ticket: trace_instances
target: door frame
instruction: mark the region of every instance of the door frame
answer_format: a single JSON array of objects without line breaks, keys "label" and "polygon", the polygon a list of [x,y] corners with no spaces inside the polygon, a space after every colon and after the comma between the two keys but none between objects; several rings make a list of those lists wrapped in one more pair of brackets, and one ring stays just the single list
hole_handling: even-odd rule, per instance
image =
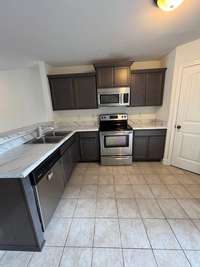
[{"label": "door frame", "polygon": [[[179,106],[180,97],[182,81],[183,72],[185,68],[191,67],[196,65],[200,65],[200,58],[196,59],[198,60],[194,60],[191,62],[185,63],[180,65],[176,71],[176,63],[173,75],[172,90],[170,100],[170,109],[169,114],[168,127],[166,139],[165,153],[164,154],[163,164],[168,165],[172,165],[172,157],[174,146],[176,130],[175,127],[177,119]],[[175,78],[177,75],[177,84]],[[175,85],[173,84],[176,83]]]}]

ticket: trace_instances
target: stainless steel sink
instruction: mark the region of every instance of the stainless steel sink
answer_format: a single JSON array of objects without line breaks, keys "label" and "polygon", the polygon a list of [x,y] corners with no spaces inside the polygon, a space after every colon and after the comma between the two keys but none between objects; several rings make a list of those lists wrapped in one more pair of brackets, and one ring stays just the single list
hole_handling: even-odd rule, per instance
[{"label": "stainless steel sink", "polygon": [[44,135],[47,136],[55,136],[58,137],[56,136],[60,137],[60,136],[64,137],[68,135],[68,134],[72,132],[69,131],[50,131],[52,132],[48,132]]},{"label": "stainless steel sink", "polygon": [[45,133],[45,135],[39,138],[35,138],[25,143],[28,144],[51,144],[60,142],[63,138],[67,136],[70,132],[64,131],[60,132],[62,131],[50,131],[52,132]]},{"label": "stainless steel sink", "polygon": [[44,136],[38,139],[36,138],[31,140],[26,143],[27,144],[46,144],[57,143],[61,141],[64,137],[65,136]]}]

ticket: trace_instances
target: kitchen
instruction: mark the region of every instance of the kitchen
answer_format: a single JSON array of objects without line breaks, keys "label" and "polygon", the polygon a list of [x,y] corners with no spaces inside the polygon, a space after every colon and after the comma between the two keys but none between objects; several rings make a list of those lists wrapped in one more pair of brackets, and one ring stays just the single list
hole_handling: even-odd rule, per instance
[{"label": "kitchen", "polygon": [[[12,56],[7,56],[5,64],[1,63],[0,80],[1,97],[0,102],[1,117],[0,134],[0,209],[1,213],[0,228],[0,266],[125,266],[199,266],[200,262],[200,137],[199,124],[200,112],[199,105],[200,101],[199,84],[200,34],[197,29],[193,37],[189,36],[183,40],[171,40],[172,44],[166,43],[162,51],[155,56],[153,48],[149,46],[149,55],[140,56],[140,47],[135,48],[137,52],[115,56],[93,56],[91,50],[88,54],[91,58],[82,60],[81,55],[69,54],[64,60],[64,54],[52,53],[42,61],[28,62],[20,51],[17,64]],[[159,16],[167,14],[164,19],[168,21],[170,16],[178,16],[183,21],[182,14],[189,5],[185,2],[181,6],[171,12],[165,13],[154,4],[148,3],[150,13],[155,12]],[[188,30],[192,31],[196,21],[188,25]],[[198,4],[187,13],[194,14]],[[8,52],[10,47],[4,47],[3,43],[1,48]],[[130,6],[139,5],[127,1]]]}]

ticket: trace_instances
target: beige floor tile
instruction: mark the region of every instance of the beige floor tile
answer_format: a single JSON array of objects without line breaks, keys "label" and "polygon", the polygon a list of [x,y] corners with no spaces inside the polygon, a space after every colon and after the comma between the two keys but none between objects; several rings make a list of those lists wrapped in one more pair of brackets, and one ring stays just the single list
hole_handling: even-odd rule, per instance
[{"label": "beige floor tile", "polygon": [[77,204],[77,199],[61,199],[55,212],[54,216],[57,217],[73,217],[74,212]]},{"label": "beige floor tile", "polygon": [[152,251],[153,250],[147,249],[123,249],[123,253],[124,257],[125,267],[157,267]]},{"label": "beige floor tile", "polygon": [[153,249],[180,249],[180,247],[169,225],[166,220],[156,219],[145,219],[144,221],[147,231],[148,236]]},{"label": "beige floor tile", "polygon": [[127,174],[130,175],[134,175],[141,174],[141,172],[140,168],[139,168],[135,166],[130,166],[130,168],[127,168]]},{"label": "beige floor tile", "polygon": [[118,214],[119,218],[140,218],[140,217],[136,202],[134,199],[117,199]]},{"label": "beige floor tile", "polygon": [[111,175],[99,175],[98,180],[98,184],[101,185],[110,185],[114,184],[114,180],[113,175],[109,174]]},{"label": "beige floor tile", "polygon": [[196,179],[192,176],[183,174],[184,175],[178,175],[176,176],[180,183],[184,185],[198,185],[198,183]]},{"label": "beige floor tile", "polygon": [[200,251],[185,251],[187,257],[192,267],[199,267],[200,265]]},{"label": "beige floor tile", "polygon": [[164,184],[169,185],[173,185],[180,184],[179,180],[177,179],[176,175],[168,174],[163,174],[165,175],[160,175],[160,178]]},{"label": "beige floor tile", "polygon": [[94,248],[93,251],[93,257],[92,266],[95,267],[123,267],[123,263],[122,250],[120,249],[102,248]]},{"label": "beige floor tile", "polygon": [[97,194],[97,185],[85,185],[81,187],[81,189],[79,197],[82,198],[96,198]]},{"label": "beige floor tile", "polygon": [[200,232],[200,219],[194,219],[192,220],[195,225],[199,230]]},{"label": "beige floor tile", "polygon": [[113,165],[112,170],[113,175],[126,174],[127,174],[127,171],[126,166],[114,166]]},{"label": "beige floor tile", "polygon": [[115,192],[114,185],[99,185],[98,187],[97,194],[97,198],[114,198],[115,196]]},{"label": "beige floor tile", "polygon": [[190,267],[190,265],[183,251],[173,250],[175,251],[159,250],[155,250],[154,252],[158,266],[159,267]]},{"label": "beige floor tile", "polygon": [[59,218],[52,218],[45,232],[44,236],[46,240],[46,246],[64,246],[69,230],[71,222],[71,219]]},{"label": "beige floor tile", "polygon": [[147,184],[150,185],[158,185],[163,184],[159,176],[160,175],[154,174],[150,174],[148,175],[144,175],[144,177],[146,181]]},{"label": "beige floor tile", "polygon": [[192,197],[190,193],[185,189],[183,185],[167,185],[168,188],[172,195],[176,198],[190,198]]},{"label": "beige floor tile", "polygon": [[155,173],[161,175],[166,174],[170,174],[171,173],[169,169],[168,170],[168,166],[162,166],[160,167],[154,167],[154,169]]},{"label": "beige floor tile", "polygon": [[85,171],[84,176],[88,177],[86,176],[98,176],[99,174],[99,169],[97,168],[89,168]]},{"label": "beige floor tile", "polygon": [[113,167],[111,166],[101,166],[99,170],[99,175],[112,175],[113,171],[112,173]]},{"label": "beige floor tile", "polygon": [[98,183],[98,175],[92,175],[94,174],[90,175],[84,175],[83,178],[83,184],[88,185],[97,185]]},{"label": "beige floor tile", "polygon": [[124,185],[129,185],[130,183],[130,182],[129,178],[127,174],[120,174],[116,175],[115,173],[114,178],[114,182],[115,184]]},{"label": "beige floor tile", "polygon": [[67,185],[64,192],[62,197],[65,198],[78,198],[80,194],[81,187],[76,185]]},{"label": "beige floor tile", "polygon": [[96,199],[79,199],[77,205],[74,216],[77,217],[95,217],[96,211]]},{"label": "beige floor tile", "polygon": [[184,219],[189,218],[183,209],[175,199],[157,199],[157,201],[166,218],[169,219]]},{"label": "beige floor tile", "polygon": [[164,216],[159,206],[155,200],[153,199],[137,199],[137,201],[142,218],[164,218]]},{"label": "beige floor tile", "polygon": [[129,179],[131,184],[134,185],[145,185],[146,183],[146,182],[143,175],[139,174],[132,174],[134,175],[129,175]]},{"label": "beige floor tile", "polygon": [[97,199],[96,218],[97,217],[102,217],[106,218],[106,217],[110,218],[114,218],[118,217],[117,213],[117,209],[116,200],[114,199],[106,199],[100,198],[102,199]]},{"label": "beige floor tile", "polygon": [[35,252],[28,266],[33,267],[58,267],[59,265],[63,250],[63,248],[59,247],[46,247],[44,248],[43,248],[42,252]]},{"label": "beige floor tile", "polygon": [[168,166],[169,171],[173,174],[184,174],[184,170],[182,170],[182,169],[171,166]]},{"label": "beige floor tile", "polygon": [[82,185],[83,183],[83,176],[81,175],[72,175],[69,180],[68,183],[68,185]]},{"label": "beige floor tile", "polygon": [[150,185],[151,190],[153,194],[155,197],[156,198],[173,198],[173,196],[168,189],[166,185]]},{"label": "beige floor tile", "polygon": [[79,176],[85,174],[85,173],[87,169],[87,168],[80,167],[76,167],[73,171],[72,176]]},{"label": "beige floor tile", "polygon": [[168,220],[176,236],[183,249],[200,250],[200,232],[190,220],[181,220],[175,219],[177,220],[170,220],[172,219]]},{"label": "beige floor tile", "polygon": [[157,171],[155,170],[156,169],[151,166],[139,166],[140,173],[144,175],[155,174],[157,174]]},{"label": "beige floor tile", "polygon": [[94,247],[105,247],[120,248],[121,246],[120,234],[119,227],[119,223],[117,219],[96,219],[95,229],[94,242]]},{"label": "beige floor tile", "polygon": [[200,219],[200,199],[179,199],[177,200],[182,207],[190,218],[195,219]]},{"label": "beige floor tile", "polygon": [[119,220],[120,224],[120,230],[121,234],[122,246],[124,248],[150,248],[150,246],[146,233],[143,223],[141,219],[121,219]]},{"label": "beige floor tile", "polygon": [[192,197],[196,198],[200,198],[200,185],[199,185],[193,184],[195,185],[186,185],[185,187],[187,190],[192,196]]},{"label": "beige floor tile", "polygon": [[69,234],[67,238],[66,246],[81,247],[92,247],[93,241],[94,232],[95,220],[93,219],[73,219],[70,229]]},{"label": "beige floor tile", "polygon": [[116,198],[131,198],[133,197],[133,193],[131,185],[115,185],[115,192]]},{"label": "beige floor tile", "polygon": [[32,252],[14,251],[7,251],[1,259],[0,262],[0,267],[27,267],[30,260],[33,254]]},{"label": "beige floor tile", "polygon": [[92,248],[76,248],[66,247],[64,250],[64,251],[60,265],[60,267],[91,267],[92,257]]},{"label": "beige floor tile", "polygon": [[132,186],[133,190],[133,193],[135,198],[154,198],[154,197],[151,191],[149,186],[147,185],[134,185]]}]

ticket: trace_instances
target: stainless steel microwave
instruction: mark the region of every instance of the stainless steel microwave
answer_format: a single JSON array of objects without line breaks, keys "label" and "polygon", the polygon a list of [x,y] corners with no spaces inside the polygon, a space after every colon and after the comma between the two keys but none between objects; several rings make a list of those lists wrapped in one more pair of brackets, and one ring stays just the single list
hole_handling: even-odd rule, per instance
[{"label": "stainless steel microwave", "polygon": [[130,104],[130,87],[120,87],[116,88],[101,88],[97,90],[98,96],[98,106],[100,107],[119,106],[129,106]]}]

